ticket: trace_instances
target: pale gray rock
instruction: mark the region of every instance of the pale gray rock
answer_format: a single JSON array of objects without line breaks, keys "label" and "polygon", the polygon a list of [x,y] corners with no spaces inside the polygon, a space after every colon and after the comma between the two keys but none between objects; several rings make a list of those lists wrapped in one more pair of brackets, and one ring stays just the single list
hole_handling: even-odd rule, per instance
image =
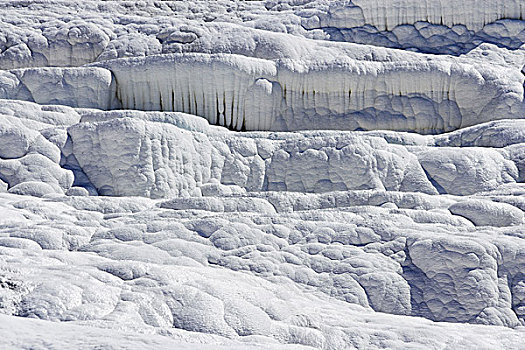
[{"label": "pale gray rock", "polygon": [[517,179],[518,182],[525,182],[525,144],[523,143],[518,144],[506,147],[505,149],[508,153],[509,159],[515,163],[518,170],[519,175]]},{"label": "pale gray rock", "polygon": [[525,321],[525,185],[524,119],[525,13],[521,1],[340,0],[200,1],[11,1],[0,1],[0,348],[67,348],[360,349],[453,348],[462,349],[521,349]]},{"label": "pale gray rock", "polygon": [[480,200],[472,199],[453,204],[449,209],[452,214],[462,216],[468,219],[478,226],[495,226],[500,227],[505,226],[518,225],[523,223],[524,215],[523,211],[511,205],[504,203],[497,203],[485,200]]},{"label": "pale gray rock", "polygon": [[69,188],[66,192],[66,195],[71,196],[89,196],[90,194],[88,190],[82,187],[75,187],[77,186]]},{"label": "pale gray rock", "polygon": [[502,184],[515,182],[518,176],[518,172],[514,163],[507,160],[497,151],[477,148],[449,148],[441,147],[429,149],[418,154],[418,158],[421,165],[440,192],[461,195],[467,195],[494,189]]},{"label": "pale gray rock", "polygon": [[55,193],[55,189],[46,183],[44,182],[30,181],[26,181],[17,184],[9,188],[8,192],[13,194],[26,195],[38,197],[41,197],[47,194]]}]

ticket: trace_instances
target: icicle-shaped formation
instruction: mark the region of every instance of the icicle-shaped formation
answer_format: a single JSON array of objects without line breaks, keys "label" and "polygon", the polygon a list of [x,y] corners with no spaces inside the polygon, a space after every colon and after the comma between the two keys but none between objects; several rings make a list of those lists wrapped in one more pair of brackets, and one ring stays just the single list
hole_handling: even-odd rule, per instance
[{"label": "icicle-shaped formation", "polygon": [[[523,109],[523,79],[514,71],[481,66],[477,67],[468,64],[446,61],[437,61],[410,63],[406,62],[374,62],[350,61],[340,64],[329,64],[323,67],[315,66],[302,70],[279,67],[277,80],[283,88],[283,101],[279,118],[284,122],[280,125],[282,130],[324,129],[351,130],[363,129],[368,130],[380,129],[414,131],[425,134],[449,131],[494,119],[517,118],[515,112]],[[498,75],[507,77],[506,81],[497,81]]]},{"label": "icicle-shaped formation", "polygon": [[328,64],[275,62],[235,55],[175,54],[175,55],[117,60],[103,64],[116,76],[117,93],[123,108],[145,110],[178,111],[202,116],[211,123],[237,130],[263,130],[286,131],[312,129],[364,130],[383,129],[436,133],[473,125],[494,119],[515,118],[523,108],[523,78],[511,69],[495,68],[441,60],[411,63],[407,62],[368,62],[353,60],[335,61]]},{"label": "icicle-shaped formation", "polygon": [[[521,0],[464,0],[460,1],[432,0],[352,0],[352,3],[361,9],[365,24],[370,24],[381,30],[390,30],[401,24],[412,24],[420,21],[444,25],[451,27],[457,24],[465,25],[468,29],[476,31],[499,19],[525,19],[525,2]],[[333,8],[334,14],[337,9]]]},{"label": "icicle-shaped formation", "polygon": [[[245,110],[249,110],[251,120],[263,120],[265,115],[273,115],[271,101],[263,96],[271,93],[271,82],[269,87],[263,82],[256,82],[260,76],[275,76],[276,68],[273,62],[232,55],[187,54],[131,59],[122,61],[118,60],[109,63],[118,84],[117,96],[121,101],[123,108],[151,111],[180,111],[205,117],[210,123],[228,127],[235,130],[240,130],[245,127]],[[250,125],[252,129],[260,125]]]}]

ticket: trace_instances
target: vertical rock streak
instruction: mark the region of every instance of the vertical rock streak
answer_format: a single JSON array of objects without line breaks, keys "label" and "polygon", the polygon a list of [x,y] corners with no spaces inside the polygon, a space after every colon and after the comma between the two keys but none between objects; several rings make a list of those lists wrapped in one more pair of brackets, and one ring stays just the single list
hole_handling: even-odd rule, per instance
[{"label": "vertical rock streak", "polygon": [[[401,24],[410,24],[421,21],[449,26],[461,24],[472,30],[478,30],[490,23],[503,18],[514,19],[523,19],[525,15],[525,4],[519,0],[496,1],[490,0],[468,0],[455,2],[428,0],[352,0],[353,4],[360,8],[365,24],[370,24],[381,30],[389,30]],[[355,10],[348,13],[355,15]]]}]

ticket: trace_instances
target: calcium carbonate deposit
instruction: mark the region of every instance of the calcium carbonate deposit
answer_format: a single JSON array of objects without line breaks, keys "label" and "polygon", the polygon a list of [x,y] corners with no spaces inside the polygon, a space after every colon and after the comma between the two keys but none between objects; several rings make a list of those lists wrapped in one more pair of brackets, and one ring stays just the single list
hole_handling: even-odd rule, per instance
[{"label": "calcium carbonate deposit", "polygon": [[521,0],[286,0],[246,1],[8,0],[0,2],[0,349],[525,349],[525,3]]}]

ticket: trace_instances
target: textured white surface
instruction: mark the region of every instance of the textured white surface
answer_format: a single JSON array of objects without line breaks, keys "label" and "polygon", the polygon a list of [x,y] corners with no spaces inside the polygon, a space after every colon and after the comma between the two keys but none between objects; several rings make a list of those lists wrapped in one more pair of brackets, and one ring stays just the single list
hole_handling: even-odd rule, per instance
[{"label": "textured white surface", "polygon": [[[399,25],[420,22],[445,25],[451,27],[457,24],[465,25],[468,29],[479,30],[486,25],[499,19],[522,19],[525,15],[525,7],[520,0],[511,0],[499,2],[488,0],[469,0],[458,2],[423,0],[398,0],[394,1],[386,0],[352,0],[353,4],[362,12],[364,23],[372,25],[382,30],[394,28]],[[333,24],[329,22],[327,26],[343,28],[347,27],[343,23],[337,22]],[[338,10],[328,12],[336,18],[345,16],[338,15]],[[355,14],[355,10],[350,14]]]},{"label": "textured white surface", "polygon": [[192,348],[343,349],[522,349],[525,336],[525,106],[524,102],[525,26],[521,1],[325,1],[81,1],[1,1],[0,7],[0,348],[92,349]]},{"label": "textured white surface", "polygon": [[115,74],[117,95],[125,109],[180,111],[205,117],[213,124],[218,124],[236,130],[264,130],[287,131],[310,129],[364,130],[383,129],[429,133],[449,131],[492,120],[511,118],[523,112],[523,77],[517,70],[501,67],[434,59],[430,62],[373,62],[365,60],[354,60],[348,57],[327,59],[321,64],[318,58],[312,62],[305,58],[283,63],[228,55],[211,56],[187,54],[110,62],[105,66]]}]

